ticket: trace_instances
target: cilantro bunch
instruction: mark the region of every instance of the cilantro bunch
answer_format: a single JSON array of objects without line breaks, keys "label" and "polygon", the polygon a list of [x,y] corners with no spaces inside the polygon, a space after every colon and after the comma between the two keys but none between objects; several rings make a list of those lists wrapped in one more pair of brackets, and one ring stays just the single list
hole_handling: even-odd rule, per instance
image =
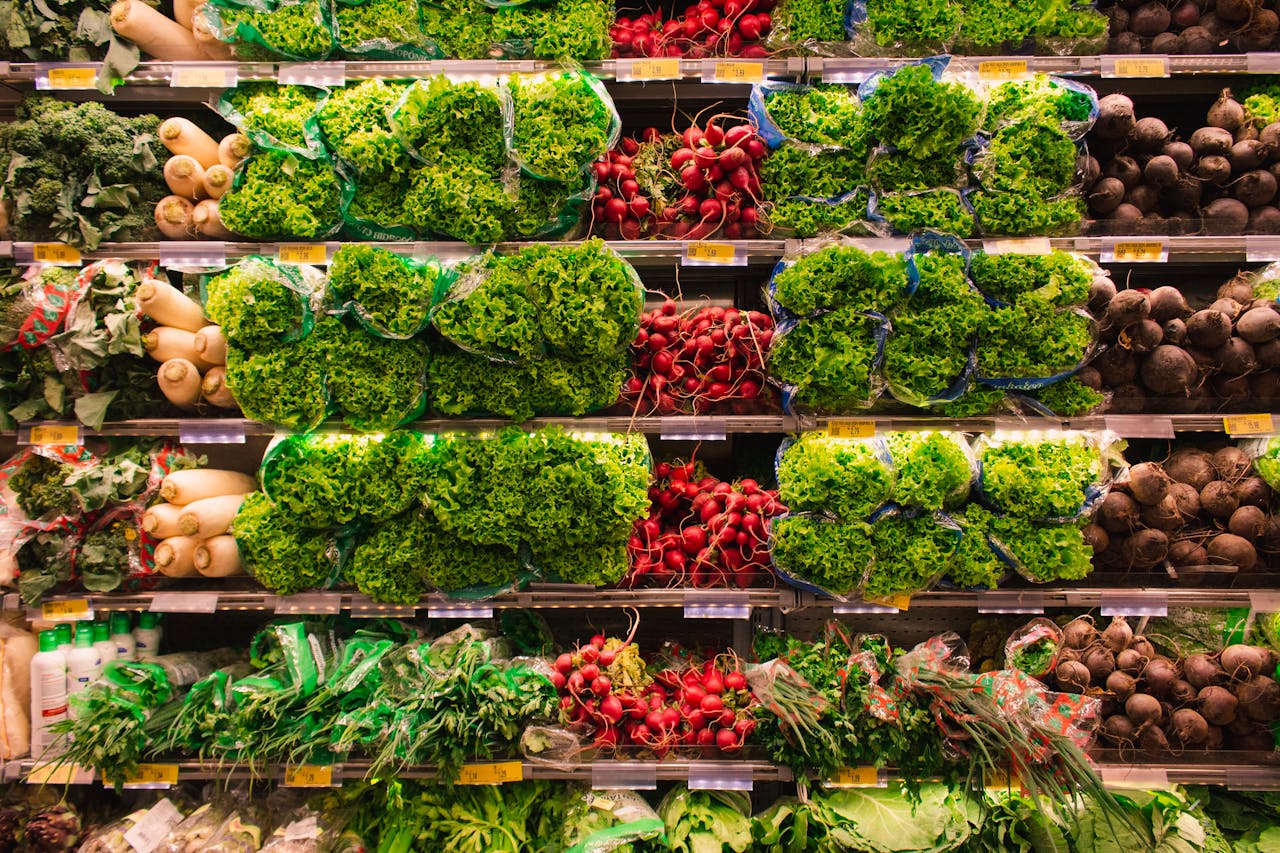
[{"label": "cilantro bunch", "polygon": [[616,118],[611,103],[599,94],[585,74],[565,73],[532,80],[514,77],[509,84],[514,114],[512,155],[526,172],[539,177],[562,181],[571,181],[587,168],[592,161],[605,154],[610,144]]},{"label": "cilantro bunch", "polygon": [[1086,491],[1096,483],[1104,472],[1104,461],[1092,437],[1082,434],[1057,436],[1039,435],[987,442],[979,450],[982,494],[989,505],[1013,516],[1027,519],[1074,518],[1086,501]]},{"label": "cilantro bunch", "polygon": [[907,286],[907,269],[905,259],[900,254],[877,251],[869,253],[855,247],[835,245],[802,256],[774,275],[772,280],[773,298],[781,307],[798,316],[808,316],[820,310],[853,307],[859,310],[887,313],[904,297]]},{"label": "cilantro bunch", "polygon": [[876,368],[880,353],[879,335],[882,321],[851,308],[843,308],[802,322],[774,339],[768,361],[769,376],[785,386],[794,386],[796,405],[832,411],[858,410],[867,408],[877,395]]},{"label": "cilantro bunch", "polygon": [[785,450],[777,470],[780,498],[791,509],[797,511],[826,511],[847,522],[863,520],[893,496],[894,478],[890,457],[884,444],[877,440],[852,440],[832,438],[823,433],[807,432]]},{"label": "cilantro bunch", "polygon": [[219,200],[219,213],[226,228],[243,236],[257,239],[298,238],[309,239],[328,235],[337,229],[340,219],[341,186],[331,164],[324,160],[300,159],[290,154],[276,151],[263,151],[252,156],[239,167],[233,187]]}]

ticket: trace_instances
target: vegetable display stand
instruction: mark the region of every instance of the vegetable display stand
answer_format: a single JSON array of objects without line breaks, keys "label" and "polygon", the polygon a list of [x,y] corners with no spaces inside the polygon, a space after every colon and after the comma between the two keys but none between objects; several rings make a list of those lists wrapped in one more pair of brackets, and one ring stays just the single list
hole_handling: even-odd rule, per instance
[{"label": "vegetable display stand", "polygon": [[11,825],[36,849],[120,850],[144,830],[166,850],[584,851],[1270,849],[1280,834],[1276,724],[1280,719],[1280,113],[1273,1],[1028,7],[714,0],[619,12],[597,2],[210,1],[128,5],[116,30],[100,3],[53,31],[15,10],[0,76],[15,109],[0,129],[0,302],[0,667],[8,686],[40,646],[29,631],[93,622],[150,659],[103,661],[102,677],[73,682],[34,739],[71,739],[32,754],[29,703],[0,690],[0,848]]}]

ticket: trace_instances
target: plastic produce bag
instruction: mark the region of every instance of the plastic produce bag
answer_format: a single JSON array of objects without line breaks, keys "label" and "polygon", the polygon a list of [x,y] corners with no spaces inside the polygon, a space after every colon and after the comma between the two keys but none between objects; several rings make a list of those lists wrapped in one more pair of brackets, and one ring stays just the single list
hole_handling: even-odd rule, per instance
[{"label": "plastic produce bag", "polygon": [[406,88],[389,115],[392,130],[406,151],[419,163],[445,165],[460,161],[474,165],[487,173],[499,173],[507,166],[506,141],[513,119],[511,96],[507,89],[491,78],[457,81],[443,75],[417,80]]},{"label": "plastic produce bag", "polygon": [[541,322],[532,290],[532,283],[517,265],[490,252],[459,267],[457,277],[438,289],[431,315],[432,323],[440,334],[463,350],[499,361],[520,362],[542,357],[545,345],[541,333]]},{"label": "plastic produce bag", "polygon": [[846,308],[791,324],[779,324],[772,341],[768,361],[768,378],[781,388],[783,406],[789,414],[801,409],[833,413],[860,411],[869,408],[883,392],[885,387],[880,372],[889,325],[883,315]]},{"label": "plastic produce bag", "polygon": [[1042,617],[1032,620],[1012,633],[1007,640],[1004,659],[1006,668],[1018,669],[1034,677],[1039,678],[1046,676],[1055,668],[1062,643],[1062,631],[1055,623]]},{"label": "plastic produce bag", "polygon": [[215,111],[261,148],[285,152],[313,160],[324,154],[325,149],[320,130],[318,115],[327,95],[327,89],[305,85],[281,85],[263,82],[245,82],[232,89],[225,90],[215,103]]},{"label": "plastic produce bag", "polygon": [[219,213],[226,228],[237,234],[256,239],[269,240],[294,238],[307,240],[332,238],[341,228],[343,205],[348,204],[354,189],[349,181],[342,178],[326,155],[309,159],[283,152],[265,150],[247,158],[236,169],[231,187],[219,201]]},{"label": "plastic produce bag", "polygon": [[199,9],[209,30],[221,41],[233,44],[238,58],[249,61],[280,59],[295,61],[313,61],[326,59],[334,49],[334,40],[328,4],[315,0],[210,0]]},{"label": "plastic produce bag", "polygon": [[943,512],[930,513],[898,507],[887,507],[872,518],[871,537],[876,558],[863,581],[862,594],[870,600],[928,590],[945,574],[959,547],[962,534],[960,527]]},{"label": "plastic produce bag", "polygon": [[978,471],[977,462],[965,434],[955,432],[927,431],[887,433],[883,438],[895,474],[894,499],[898,504],[936,511],[964,502],[970,492],[970,486]]},{"label": "plastic produce bag", "polygon": [[857,439],[835,438],[821,432],[806,432],[796,440],[788,439],[780,445],[775,461],[780,500],[790,509],[800,512],[808,511],[826,513],[842,521],[853,522],[865,520],[893,497],[896,475],[888,446],[881,438]]},{"label": "plastic produce bag", "polygon": [[606,853],[624,846],[629,850],[634,842],[664,839],[664,823],[657,813],[639,793],[630,791],[584,791],[571,805],[566,830],[565,853]]},{"label": "plastic produce bag", "polygon": [[1092,88],[1078,81],[1066,78],[1038,74],[1029,79],[1009,81],[990,87],[987,96],[987,109],[983,124],[987,131],[996,131],[1006,125],[1028,120],[1056,121],[1063,132],[1073,141],[1083,139],[1095,122],[1099,113],[1098,96]]},{"label": "plastic produce bag", "polygon": [[779,577],[796,588],[842,600],[857,596],[875,561],[875,551],[871,536],[871,526],[864,521],[840,522],[821,514],[795,513],[781,516],[772,520],[770,528],[770,545],[772,562]]},{"label": "plastic produce bag", "polygon": [[770,311],[779,323],[802,317],[816,316],[830,310],[849,308],[887,314],[907,297],[914,285],[909,281],[907,261],[901,254],[866,250],[850,242],[833,241],[808,243],[796,253],[789,253],[774,268],[767,289]]},{"label": "plastic produce bag", "polygon": [[975,352],[975,379],[983,385],[1004,390],[1037,390],[1061,381],[1073,375],[1089,362],[1098,351],[1097,324],[1089,314],[1081,310],[1054,310],[1051,306],[1025,301],[1018,305],[991,309],[979,335]]},{"label": "plastic produce bag", "polygon": [[364,330],[381,338],[404,340],[414,337],[427,328],[434,292],[441,282],[450,280],[455,274],[434,259],[410,260],[387,249],[368,245],[345,244],[334,254],[329,267],[328,284],[334,305],[339,311],[355,315]]},{"label": "plastic produce bag", "polygon": [[857,145],[859,103],[855,89],[840,84],[806,85],[781,82],[754,84],[748,103],[748,113],[761,139],[773,150],[787,144],[811,151],[848,149]]},{"label": "plastic produce bag", "polygon": [[341,165],[337,170],[352,191],[344,198],[341,206],[342,228],[345,235],[354,239],[378,242],[405,242],[418,237],[418,228],[406,223],[414,216],[405,209],[405,196],[404,187],[410,179],[409,170],[351,175]]},{"label": "plastic produce bag", "polygon": [[211,320],[220,326],[229,343],[252,349],[300,340],[310,333],[313,325],[312,302],[316,295],[311,284],[295,266],[279,265],[264,257],[249,256],[221,274],[204,280],[202,284],[202,301]]},{"label": "plastic produce bag", "polygon": [[621,120],[610,96],[598,79],[583,72],[513,76],[509,82],[514,118],[511,124],[508,145],[510,155],[526,175],[549,180],[572,181],[594,161],[616,145],[621,135]]},{"label": "plastic produce bag", "polygon": [[510,186],[515,202],[515,211],[509,233],[513,239],[540,240],[571,240],[584,234],[589,225],[585,217],[589,202],[596,192],[596,180],[593,173],[586,173],[574,182],[545,181],[523,175],[516,175]]},{"label": "plastic produce bag", "polygon": [[425,409],[427,401],[425,378],[429,354],[426,341],[377,337],[356,324],[333,321],[315,332],[323,336],[328,356],[327,388],[332,402],[341,412],[344,423],[356,430],[367,432],[385,432],[419,417]]},{"label": "plastic produce bag", "polygon": [[1026,519],[1063,522],[1077,519],[1106,494],[1111,475],[1110,456],[1124,448],[1113,432],[1028,431],[995,433],[980,436],[974,448],[981,467],[977,482],[979,499],[995,510]]},{"label": "plastic produce bag", "polygon": [[333,7],[333,32],[339,51],[350,58],[377,60],[427,60],[444,58],[444,54],[436,43],[422,31],[420,0],[335,0]]},{"label": "plastic produce bag", "polygon": [[0,293],[0,305],[4,305],[0,317],[0,352],[18,348],[31,349],[42,346],[59,331],[72,306],[79,298],[80,283],[75,271],[64,267],[43,265],[29,267],[22,277],[10,282]]}]

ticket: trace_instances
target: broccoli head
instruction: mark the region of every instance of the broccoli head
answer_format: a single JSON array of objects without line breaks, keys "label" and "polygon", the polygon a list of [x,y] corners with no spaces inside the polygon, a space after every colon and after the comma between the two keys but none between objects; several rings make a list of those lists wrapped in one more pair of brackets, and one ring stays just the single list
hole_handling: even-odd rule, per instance
[{"label": "broccoli head", "polygon": [[45,216],[51,215],[58,210],[60,199],[64,185],[61,181],[46,177],[41,177],[32,186],[27,197],[27,213]]}]

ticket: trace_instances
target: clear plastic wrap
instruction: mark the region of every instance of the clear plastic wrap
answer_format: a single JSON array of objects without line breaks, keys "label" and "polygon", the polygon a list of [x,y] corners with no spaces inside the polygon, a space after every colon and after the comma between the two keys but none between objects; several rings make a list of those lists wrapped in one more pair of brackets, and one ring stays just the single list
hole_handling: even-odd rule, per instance
[{"label": "clear plastic wrap", "polygon": [[801,321],[779,324],[772,341],[768,361],[769,380],[781,388],[783,405],[787,412],[793,413],[800,409],[833,413],[862,411],[870,407],[883,393],[885,386],[880,371],[889,324],[883,315],[846,308]]},{"label": "clear plastic wrap", "polygon": [[1059,522],[1075,521],[1106,494],[1111,478],[1111,460],[1124,446],[1112,432],[1048,431],[1004,432],[982,435],[974,445],[981,469],[977,482],[978,497],[991,508],[1025,519]]},{"label": "clear plastic wrap", "polygon": [[[510,155],[526,175],[547,180],[571,181],[617,144],[621,136],[621,119],[610,96],[598,78],[584,72],[568,72],[513,76],[508,85],[511,92],[513,119],[507,144]],[[571,127],[575,135],[566,140],[554,140],[548,135]]]},{"label": "clear plastic wrap", "polygon": [[242,347],[255,348],[296,341],[311,333],[313,322],[312,304],[317,295],[310,281],[295,266],[281,265],[261,256],[248,256],[224,272],[202,281],[201,296],[210,319],[220,326],[229,343]]},{"label": "clear plastic wrap", "polygon": [[289,153],[312,160],[324,154],[325,148],[320,129],[318,117],[328,93],[325,88],[302,85],[279,86],[275,83],[246,82],[223,92],[214,104],[214,110],[259,147]]},{"label": "clear plastic wrap", "polygon": [[1010,634],[1005,647],[1005,667],[1020,670],[1034,677],[1041,678],[1049,674],[1055,668],[1062,643],[1062,631],[1054,622],[1042,617],[1038,617]]},{"label": "clear plastic wrap", "polygon": [[73,304],[78,301],[81,284],[75,272],[63,267],[41,265],[28,268],[22,278],[12,283],[5,289],[3,297],[3,315],[0,319],[0,353],[16,348],[31,349],[42,346],[59,331]]},{"label": "clear plastic wrap", "polygon": [[422,31],[420,0],[334,0],[332,12],[332,27],[338,50],[346,56],[357,59],[418,61],[444,58],[444,53],[437,44]]},{"label": "clear plastic wrap", "polygon": [[342,211],[354,192],[351,182],[340,175],[326,153],[311,160],[280,151],[264,150],[249,156],[236,168],[231,188],[219,199],[218,209],[225,227],[236,234],[260,240],[297,239],[311,240],[331,238],[342,228]]},{"label": "clear plastic wrap", "polygon": [[775,457],[775,469],[781,501],[793,511],[829,513],[837,519],[849,522],[865,520],[894,496],[896,474],[888,446],[882,438],[857,439],[835,438],[821,432],[806,432],[797,439],[785,439]]},{"label": "clear plastic wrap", "polygon": [[276,59],[294,61],[313,61],[327,59],[335,47],[329,5],[319,0],[210,0],[200,6],[197,12],[203,19],[202,29],[214,34],[218,40],[232,44],[238,59],[249,61]]}]

